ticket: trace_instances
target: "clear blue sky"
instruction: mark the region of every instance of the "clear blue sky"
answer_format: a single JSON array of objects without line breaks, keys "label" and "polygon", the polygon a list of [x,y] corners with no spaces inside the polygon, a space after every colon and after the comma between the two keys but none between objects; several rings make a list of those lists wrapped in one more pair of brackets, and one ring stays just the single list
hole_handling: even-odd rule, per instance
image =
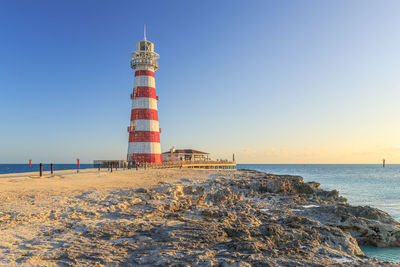
[{"label": "clear blue sky", "polygon": [[209,152],[215,157],[226,158],[235,153],[239,162],[290,163],[374,163],[387,156],[389,163],[400,162],[400,15],[400,1],[318,1],[56,1],[0,1],[0,163],[26,162],[31,157],[34,161],[68,163],[79,157],[86,163],[96,159],[126,158],[131,102],[129,96],[132,90],[134,76],[129,64],[130,54],[135,48],[135,42],[143,38],[143,24],[147,25],[147,38],[155,43],[155,49],[160,55],[160,68],[156,74],[162,149],[167,150],[173,145],[180,148],[193,148]]}]

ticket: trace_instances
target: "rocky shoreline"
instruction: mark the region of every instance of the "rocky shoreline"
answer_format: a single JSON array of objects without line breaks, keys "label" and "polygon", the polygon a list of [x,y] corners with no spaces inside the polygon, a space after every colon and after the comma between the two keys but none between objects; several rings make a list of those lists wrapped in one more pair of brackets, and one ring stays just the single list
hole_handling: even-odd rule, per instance
[{"label": "rocky shoreline", "polygon": [[[0,214],[0,228],[15,231],[24,225],[38,224],[41,230],[31,236],[29,242],[21,245],[8,257],[3,250],[2,264],[18,264],[67,266],[71,265],[176,266],[198,265],[203,266],[400,266],[395,263],[370,258],[364,255],[357,244],[371,244],[377,246],[399,246],[400,236],[400,225],[386,213],[375,208],[350,206],[337,190],[325,191],[315,182],[305,183],[300,176],[276,175],[247,170],[240,170],[236,172],[227,171],[215,172],[208,178],[183,178],[178,182],[168,183],[164,182],[149,188],[110,190],[93,190],[72,196],[50,196],[45,199],[30,204],[30,211],[35,206],[55,207],[42,214],[28,215],[24,213],[27,208],[20,207],[12,212],[5,205]],[[2,236],[7,234],[4,229]]]}]

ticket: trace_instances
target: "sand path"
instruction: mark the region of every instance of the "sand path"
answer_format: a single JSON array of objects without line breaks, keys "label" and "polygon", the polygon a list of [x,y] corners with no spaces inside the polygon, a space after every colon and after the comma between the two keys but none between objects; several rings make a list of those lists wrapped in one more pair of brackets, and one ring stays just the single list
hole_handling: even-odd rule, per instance
[{"label": "sand path", "polygon": [[195,178],[206,179],[213,171],[202,170],[174,169],[157,169],[121,170],[110,172],[103,170],[99,171],[96,169],[84,169],[77,173],[73,170],[55,171],[52,177],[49,172],[44,172],[44,175],[40,178],[37,172],[32,173],[0,174],[0,202],[21,199],[63,195],[64,196],[70,196],[87,191],[100,190],[100,191],[107,190],[141,188],[148,188],[161,182],[166,182],[170,183],[178,181],[181,179],[191,179]]},{"label": "sand path", "polygon": [[[59,264],[57,258],[64,257],[64,253],[76,253],[72,251],[77,244],[85,246],[77,249],[78,252],[86,254],[82,251],[93,251],[90,247],[93,240],[82,236],[82,230],[110,223],[132,223],[133,216],[121,216],[116,210],[120,211],[128,208],[135,204],[136,199],[132,196],[132,189],[153,187],[160,183],[178,183],[182,181],[201,181],[207,178],[216,171],[196,170],[164,169],[130,170],[119,170],[112,173],[105,170],[100,172],[95,169],[85,169],[77,173],[71,170],[57,171],[51,177],[49,172],[45,172],[43,177],[39,177],[38,173],[0,174],[0,265],[18,264],[48,265]],[[104,258],[111,261],[116,260],[111,249],[108,254],[104,252]],[[100,246],[105,251],[109,250],[107,241]],[[69,265],[83,262],[77,260],[76,262],[67,261]]]}]

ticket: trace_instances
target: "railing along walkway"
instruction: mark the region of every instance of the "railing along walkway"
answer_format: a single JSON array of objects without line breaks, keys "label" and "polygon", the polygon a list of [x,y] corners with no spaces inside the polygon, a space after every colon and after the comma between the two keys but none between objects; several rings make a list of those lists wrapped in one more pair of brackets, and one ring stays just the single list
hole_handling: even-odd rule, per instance
[{"label": "railing along walkway", "polygon": [[158,169],[169,168],[192,168],[213,169],[228,169],[235,170],[236,168],[236,162],[232,161],[220,160],[222,161],[180,161],[164,162],[157,164],[151,163],[147,163],[145,167]]}]

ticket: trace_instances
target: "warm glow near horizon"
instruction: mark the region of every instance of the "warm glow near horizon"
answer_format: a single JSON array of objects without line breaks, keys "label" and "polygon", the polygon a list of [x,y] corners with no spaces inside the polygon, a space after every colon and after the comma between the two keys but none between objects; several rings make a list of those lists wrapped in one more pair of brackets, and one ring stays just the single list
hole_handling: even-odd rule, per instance
[{"label": "warm glow near horizon", "polygon": [[387,164],[400,164],[400,148],[380,147],[363,147],[347,146],[343,145],[338,147],[330,147],[326,146],[316,147],[306,147],[297,149],[279,148],[272,148],[261,150],[253,150],[249,149],[240,151],[235,155],[239,163],[279,164],[382,164],[382,160],[385,159]]}]

